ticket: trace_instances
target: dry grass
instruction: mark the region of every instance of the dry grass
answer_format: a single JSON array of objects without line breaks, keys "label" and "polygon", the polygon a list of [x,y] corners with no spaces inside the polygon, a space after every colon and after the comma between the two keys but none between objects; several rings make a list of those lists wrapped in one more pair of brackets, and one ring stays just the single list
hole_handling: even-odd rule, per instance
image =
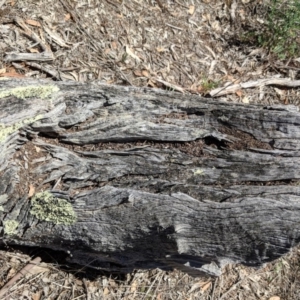
[{"label": "dry grass", "polygon": [[[299,78],[300,59],[279,60],[272,54],[260,48],[245,37],[245,33],[254,32],[265,18],[268,1],[176,0],[89,0],[67,1],[33,0],[19,1],[0,1],[0,76],[43,78],[48,77],[58,80],[92,81],[97,80],[112,84],[156,87],[207,96],[209,91],[217,87],[266,78]],[[157,270],[141,271],[122,277],[98,273],[95,278],[89,279],[90,270],[71,271],[50,263],[32,269],[13,285],[4,299],[195,299],[300,299],[300,249],[294,249],[290,254],[258,270],[240,266],[228,266],[220,278],[193,278],[177,271],[169,273]],[[220,97],[220,100],[248,103],[285,104],[299,104],[299,90],[295,88],[280,88],[272,86],[259,86],[254,88],[239,90],[232,94]],[[0,288],[30,261],[30,257],[16,252],[2,251],[0,255]],[[31,53],[33,60],[14,61],[12,54]],[[46,60],[41,59],[41,52],[49,53]]]}]

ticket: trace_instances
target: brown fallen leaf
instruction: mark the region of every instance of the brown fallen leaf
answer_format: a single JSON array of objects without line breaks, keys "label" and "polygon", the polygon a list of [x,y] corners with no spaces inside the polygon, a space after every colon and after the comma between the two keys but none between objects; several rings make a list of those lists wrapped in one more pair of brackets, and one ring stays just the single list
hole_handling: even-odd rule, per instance
[{"label": "brown fallen leaf", "polygon": [[163,52],[167,51],[167,49],[163,47],[158,47],[156,48],[157,52],[161,53],[159,52]]},{"label": "brown fallen leaf", "polygon": [[142,70],[142,75],[145,77],[149,77],[149,72],[146,70]]},{"label": "brown fallen leaf", "polygon": [[139,70],[135,70],[133,71],[136,76],[141,77],[143,76],[141,71]]},{"label": "brown fallen leaf", "polygon": [[34,146],[37,153],[39,153],[41,150],[41,148],[37,146]]},{"label": "brown fallen leaf", "polygon": [[111,46],[113,49],[117,49],[118,48],[118,44],[114,41],[112,43],[111,41]]},{"label": "brown fallen leaf", "polygon": [[188,11],[190,15],[193,15],[195,11],[195,6],[194,5],[190,5],[189,8],[189,10]]},{"label": "brown fallen leaf", "polygon": [[202,281],[197,282],[194,284],[193,285],[189,291],[189,293],[193,293],[195,290],[199,289],[203,292],[205,292],[211,285],[211,280],[210,282],[209,280],[204,282]]},{"label": "brown fallen leaf", "polygon": [[29,25],[36,26],[37,27],[41,27],[41,26],[40,22],[34,20],[28,19],[26,19],[25,22],[26,23]]},{"label": "brown fallen leaf", "polygon": [[201,287],[201,291],[204,292],[210,288],[211,286],[211,282],[209,282],[205,284]]},{"label": "brown fallen leaf", "polygon": [[139,62],[142,60],[133,52],[127,44],[126,46],[126,53],[134,59]]},{"label": "brown fallen leaf", "polygon": [[38,49],[34,48],[32,48],[28,50],[32,53],[39,53]]},{"label": "brown fallen leaf", "polygon": [[71,19],[71,14],[69,13],[67,13],[64,18],[66,22],[67,21]]},{"label": "brown fallen leaf", "polygon": [[154,88],[157,88],[156,84],[154,82],[149,79],[147,83],[148,85]]},{"label": "brown fallen leaf", "polygon": [[238,90],[235,92],[237,96],[241,97],[243,95],[242,90]]},{"label": "brown fallen leaf", "polygon": [[32,299],[33,300],[40,300],[41,299],[42,291],[39,291],[31,295]]},{"label": "brown fallen leaf", "polygon": [[29,188],[28,197],[30,198],[34,195],[35,191],[35,187],[31,184],[30,183]]}]

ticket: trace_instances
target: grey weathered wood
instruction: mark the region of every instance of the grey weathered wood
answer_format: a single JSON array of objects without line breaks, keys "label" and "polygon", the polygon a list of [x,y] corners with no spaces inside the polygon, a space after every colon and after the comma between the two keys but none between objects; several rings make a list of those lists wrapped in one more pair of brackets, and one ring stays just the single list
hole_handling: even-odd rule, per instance
[{"label": "grey weathered wood", "polygon": [[[294,106],[269,107],[226,103],[194,96],[188,96],[164,91],[102,85],[23,80],[0,80],[0,215],[2,243],[43,247],[71,252],[70,260],[77,263],[111,271],[127,272],[135,268],[176,267],[191,273],[204,272],[215,275],[220,274],[222,266],[230,261],[256,266],[281,256],[300,241],[300,188],[297,183],[300,178],[300,114]],[[31,200],[28,194],[30,186],[34,186],[36,192],[49,191],[54,199],[65,199],[71,204],[78,218],[73,224],[56,224],[52,221],[39,220],[32,210],[34,194]],[[203,149],[196,155],[183,151],[178,143],[197,141],[203,141]],[[230,144],[242,142],[240,133],[247,133],[253,140],[254,144],[239,150],[230,149]],[[17,221],[17,228],[8,232],[7,221]],[[143,144],[136,141],[148,141]]]}]

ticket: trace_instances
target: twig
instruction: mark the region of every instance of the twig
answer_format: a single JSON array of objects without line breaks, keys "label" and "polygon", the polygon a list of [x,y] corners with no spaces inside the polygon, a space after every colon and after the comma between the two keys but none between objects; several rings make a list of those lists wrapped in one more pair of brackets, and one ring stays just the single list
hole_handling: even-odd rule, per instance
[{"label": "twig", "polygon": [[228,290],[223,294],[222,295],[219,299],[220,300],[224,299],[227,295],[231,293],[237,286],[243,282],[245,278],[244,278],[240,280],[239,281],[231,286],[229,290]]},{"label": "twig", "polygon": [[264,86],[271,85],[281,86],[288,87],[299,87],[300,85],[300,80],[292,80],[289,78],[271,78],[269,79],[263,79],[255,81],[251,81],[244,83],[237,84],[231,85],[224,87],[215,89],[209,92],[209,95],[213,97],[218,96],[220,96],[233,93],[237,91],[237,90],[251,88]]},{"label": "twig", "polygon": [[56,79],[60,80],[61,79],[59,73],[59,72],[48,66],[42,66],[39,64],[31,62],[26,62],[26,65],[30,66],[34,68],[45,72],[46,73],[47,73]]},{"label": "twig", "polygon": [[184,30],[182,28],[174,26],[174,25],[166,23],[166,25],[174,29],[180,30]]},{"label": "twig", "polygon": [[21,32],[26,35],[34,41],[39,44],[44,52],[47,52],[52,53],[50,47],[44,44],[42,40],[32,31],[30,29],[20,17],[15,17],[14,20],[17,24],[18,25],[25,31]]},{"label": "twig", "polygon": [[185,92],[183,88],[174,84],[167,82],[163,80],[157,78],[153,78],[153,80],[154,80],[161,83],[167,87],[180,92],[184,94]]},{"label": "twig", "polygon": [[162,4],[160,0],[156,0],[156,2],[164,14],[164,12],[166,12],[171,15],[171,14],[167,8],[166,8],[164,4]]},{"label": "twig", "polygon": [[60,0],[61,3],[67,12],[69,12],[72,18],[77,25],[78,28],[80,32],[86,35],[90,40],[91,45],[92,45],[96,48],[93,50],[99,50],[99,47],[87,30],[83,27],[76,11],[69,2],[68,0]]},{"label": "twig", "polygon": [[40,257],[36,257],[35,259],[31,261],[20,271],[4,285],[0,291],[0,299],[5,299],[3,298],[2,298],[8,291],[11,286],[17,281],[29,272],[33,267],[41,262],[41,258]]}]

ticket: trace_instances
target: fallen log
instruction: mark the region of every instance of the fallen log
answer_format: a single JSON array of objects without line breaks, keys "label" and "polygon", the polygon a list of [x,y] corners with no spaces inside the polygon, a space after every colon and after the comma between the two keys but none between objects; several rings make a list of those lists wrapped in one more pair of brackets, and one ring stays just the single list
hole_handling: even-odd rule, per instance
[{"label": "fallen log", "polygon": [[45,247],[70,253],[70,261],[86,266],[110,271],[129,272],[136,268],[177,268],[193,274],[206,273],[219,276],[224,265],[233,262],[257,266],[280,257],[298,243],[300,238],[300,114],[295,106],[262,106],[235,104],[151,89],[78,83],[24,80],[0,80],[0,218],[1,244]]}]

